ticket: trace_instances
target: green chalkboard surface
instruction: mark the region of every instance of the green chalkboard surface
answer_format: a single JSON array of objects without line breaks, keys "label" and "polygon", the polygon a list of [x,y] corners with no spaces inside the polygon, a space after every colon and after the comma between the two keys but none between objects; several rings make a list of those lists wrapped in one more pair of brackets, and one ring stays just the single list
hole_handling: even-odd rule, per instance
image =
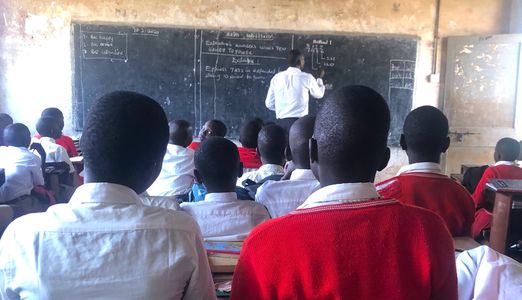
[{"label": "green chalkboard surface", "polygon": [[[229,137],[237,138],[242,123],[252,118],[259,117],[265,120],[275,120],[275,113],[265,108],[264,103],[270,80],[274,74],[287,68],[286,57],[289,50],[297,48],[305,53],[305,71],[314,74],[321,65],[326,69],[325,81],[327,93],[346,84],[360,84],[370,86],[382,94],[389,102],[392,115],[392,122],[389,143],[397,146],[404,118],[411,109],[413,94],[418,38],[410,36],[349,34],[345,35],[300,33],[263,32],[217,30],[80,23],[73,23],[75,125],[78,130],[82,129],[85,116],[94,100],[107,93],[116,90],[130,90],[145,94],[155,99],[164,107],[169,119],[183,118],[194,124],[196,134],[206,120],[215,118],[223,120],[229,128]],[[310,99],[310,110],[313,114],[321,104],[321,100]]]}]

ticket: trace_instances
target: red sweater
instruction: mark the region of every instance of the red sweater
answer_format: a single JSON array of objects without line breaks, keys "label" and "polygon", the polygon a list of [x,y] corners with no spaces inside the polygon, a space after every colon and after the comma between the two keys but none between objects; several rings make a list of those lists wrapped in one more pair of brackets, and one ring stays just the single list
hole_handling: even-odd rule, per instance
[{"label": "red sweater", "polygon": [[405,204],[417,206],[425,208],[434,212],[443,218],[452,236],[471,236],[471,228],[474,220],[475,208],[473,200],[470,194],[463,186],[444,175],[433,173],[427,173],[414,172],[402,174],[382,182],[376,185],[377,190],[383,197],[396,199]]},{"label": "red sweater", "polygon": [[254,149],[250,148],[238,147],[239,154],[240,156],[240,160],[243,164],[244,169],[245,168],[258,168],[262,166],[262,162],[258,156],[255,147]]},{"label": "red sweater", "polygon": [[486,169],[473,194],[473,198],[475,202],[476,207],[480,208],[485,206],[485,193],[483,192],[486,184],[489,179],[522,179],[522,168],[512,165],[500,165],[496,166],[491,166]]},{"label": "red sweater", "polygon": [[330,205],[296,211],[289,215],[267,221],[254,229],[244,243],[233,278],[231,299],[431,299],[457,300],[457,281],[452,240],[440,217],[425,209],[403,205],[394,200],[385,199],[381,200],[374,199],[370,201]]},{"label": "red sweater", "polygon": [[[55,140],[56,144],[63,146],[66,150],[69,157],[73,157],[78,156],[78,153],[75,145],[73,139],[68,136],[62,134],[59,138]],[[34,136],[39,139],[40,137],[41,139],[41,135],[37,134]]]},{"label": "red sweater", "polygon": [[186,148],[196,151],[197,147],[198,148],[200,144],[200,142],[194,141]]}]

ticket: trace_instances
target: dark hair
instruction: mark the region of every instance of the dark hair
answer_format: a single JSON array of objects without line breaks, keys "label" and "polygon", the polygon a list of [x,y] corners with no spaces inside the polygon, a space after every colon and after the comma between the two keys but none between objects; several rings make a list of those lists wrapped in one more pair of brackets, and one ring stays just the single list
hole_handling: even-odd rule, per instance
[{"label": "dark hair", "polygon": [[507,161],[515,161],[518,157],[520,153],[520,146],[519,142],[514,139],[510,138],[501,138],[497,143],[495,148],[495,152],[499,155],[500,160]]},{"label": "dark hair", "polygon": [[303,55],[300,50],[296,49],[294,49],[290,51],[288,55],[288,62],[289,66],[294,67],[300,65],[300,61],[303,56]]},{"label": "dark hair", "polygon": [[309,169],[310,167],[309,145],[309,141],[312,136],[314,132],[315,116],[304,116],[293,123],[289,131],[289,144],[292,155],[292,159],[296,167],[300,168]]},{"label": "dark hair", "polygon": [[13,120],[11,116],[5,113],[0,113],[0,128],[4,128],[9,125],[13,124]]},{"label": "dark hair", "polygon": [[[97,100],[92,106],[86,120],[81,141],[86,171],[90,178],[96,182],[107,182],[125,185],[140,193],[144,191],[149,187],[159,174],[169,137],[169,132],[167,118],[161,106],[151,98],[137,93],[124,91],[117,91],[106,95]],[[151,171],[151,166],[155,167]]]},{"label": "dark hair", "polygon": [[62,111],[59,109],[54,107],[50,107],[43,110],[41,114],[41,117],[51,117],[59,119],[63,119],[64,117]]},{"label": "dark hair", "polygon": [[314,132],[314,137],[317,142],[319,164],[337,170],[337,173],[345,174],[354,166],[359,166],[369,172],[376,171],[382,161],[377,161],[386,149],[388,133],[390,124],[390,113],[387,103],[381,95],[369,87],[361,86],[345,86],[335,91],[324,103],[317,115]]},{"label": "dark hair", "polygon": [[433,106],[422,106],[410,112],[404,121],[403,132],[407,148],[414,152],[425,154],[437,154],[439,155],[447,149],[444,149],[447,142],[448,133],[449,129],[448,120],[442,112]]},{"label": "dark hair", "polygon": [[29,129],[24,124],[18,123],[14,123],[16,124],[8,125],[3,131],[3,138],[6,145],[16,147],[25,147],[25,148],[29,147],[31,140],[31,135]]},{"label": "dark hair", "polygon": [[49,137],[55,139],[60,137],[60,123],[58,119],[51,117],[43,117],[39,118],[36,124],[36,129],[39,134],[43,137]]},{"label": "dark hair", "polygon": [[194,161],[195,163],[195,168],[199,173],[202,178],[205,185],[217,187],[234,187],[237,180],[240,161],[239,160],[239,153],[237,147],[233,142],[221,137],[209,137],[200,144],[195,153]]},{"label": "dark hair", "polygon": [[255,119],[250,121],[244,125],[241,129],[239,140],[243,147],[248,148],[254,148],[254,150],[257,146],[257,143],[258,135],[260,131],[263,126],[259,121],[260,120]]},{"label": "dark hair", "polygon": [[286,135],[285,130],[281,127],[277,125],[269,125],[262,128],[258,136],[258,145],[257,147],[260,155],[264,163],[276,164],[280,164],[284,161],[285,157],[286,139]]},{"label": "dark hair", "polygon": [[175,120],[170,122],[169,123],[170,143],[177,145],[184,147],[188,146],[187,141],[189,144],[192,139],[192,135],[190,131],[190,123],[185,120]]},{"label": "dark hair", "polygon": [[[205,123],[202,129],[202,132],[200,132],[200,139],[203,139],[202,140],[208,136],[212,136],[225,137],[227,132],[227,127],[222,121],[214,119],[210,120]],[[205,126],[209,132],[203,132],[203,129],[205,129]]]}]

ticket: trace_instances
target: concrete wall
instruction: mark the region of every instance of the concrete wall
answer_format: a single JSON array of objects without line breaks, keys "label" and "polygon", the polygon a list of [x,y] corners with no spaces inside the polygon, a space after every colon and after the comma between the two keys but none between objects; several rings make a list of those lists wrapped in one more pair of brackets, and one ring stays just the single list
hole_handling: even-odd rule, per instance
[{"label": "concrete wall", "polygon": [[[113,1],[95,0],[0,0],[0,110],[10,113],[16,121],[26,123],[32,130],[42,108],[55,105],[64,111],[67,123],[71,123],[72,98],[70,20],[176,25],[213,28],[264,29],[309,31],[383,33],[412,34],[420,37],[421,41],[417,67],[414,106],[427,105],[439,105],[439,83],[427,80],[432,68],[436,6],[436,0],[283,0],[117,0]],[[510,1],[490,0],[441,0],[439,36],[503,33],[508,27]],[[392,175],[401,164],[405,163],[405,157],[400,149],[394,149],[391,165],[381,177]],[[74,135],[70,127],[66,127],[65,132]]]}]

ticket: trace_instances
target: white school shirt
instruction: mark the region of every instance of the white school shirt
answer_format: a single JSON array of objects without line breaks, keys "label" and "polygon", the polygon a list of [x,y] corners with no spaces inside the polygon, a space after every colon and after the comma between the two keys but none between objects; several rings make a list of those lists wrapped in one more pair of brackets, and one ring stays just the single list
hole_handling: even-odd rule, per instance
[{"label": "white school shirt", "polygon": [[330,185],[319,189],[310,195],[308,198],[298,209],[304,209],[336,204],[351,203],[371,200],[380,198],[373,183],[369,182],[363,183],[346,183]]},{"label": "white school shirt", "polygon": [[181,204],[182,210],[193,216],[199,225],[203,236],[205,240],[220,241],[243,241],[254,227],[270,218],[267,209],[261,204],[254,201],[246,200],[238,200],[235,192],[230,193],[210,193],[205,195],[205,200],[197,202],[185,202]]},{"label": "white school shirt", "polygon": [[5,169],[6,182],[0,187],[0,203],[8,202],[22,196],[30,195],[33,188],[38,185],[44,185],[44,180],[41,167],[41,161],[39,157],[32,153],[26,148],[22,147],[2,146],[0,149],[0,167]]},{"label": "white school shirt", "polygon": [[249,179],[255,182],[258,182],[270,176],[275,175],[284,175],[284,169],[282,166],[273,164],[267,164],[263,165],[258,169],[257,170],[245,173],[238,179],[236,185],[240,187],[244,187],[243,182],[248,179]]},{"label": "white school shirt", "polygon": [[55,140],[51,138],[47,137],[40,137],[39,141],[43,148],[46,153],[46,163],[59,162],[65,162],[69,165],[70,169],[70,173],[75,172],[75,169],[66,150],[63,146],[56,144]]},{"label": "white school shirt", "polygon": [[310,169],[295,169],[291,175],[290,180],[278,181],[268,181],[259,187],[255,197],[256,201],[264,205],[268,210],[272,218],[274,218],[285,215],[296,209],[298,207],[314,192],[320,188],[320,184]]},{"label": "white school shirt", "polygon": [[89,183],[79,187],[68,204],[52,205],[46,212],[26,215],[13,221],[0,240],[0,299],[103,299],[215,299],[215,292],[206,254],[198,227],[192,218],[183,212],[154,207],[144,206],[134,191],[125,186],[107,183]]},{"label": "white school shirt", "polygon": [[147,189],[147,193],[152,196],[175,196],[187,194],[191,189],[194,182],[194,151],[174,144],[168,144],[166,153],[163,162],[161,171],[158,177],[152,185]]},{"label": "white school shirt", "polygon": [[160,207],[173,210],[181,210],[179,204],[176,199],[175,197],[169,196],[153,196],[143,195],[143,194],[139,196],[140,199],[143,204],[149,206]]},{"label": "white school shirt", "polygon": [[407,165],[402,167],[397,174],[398,175],[405,173],[432,173],[444,175],[443,174],[440,164],[431,162],[421,162],[419,163],[415,163]]},{"label": "white school shirt", "polygon": [[520,299],[522,292],[522,264],[506,256],[501,254],[486,246],[481,246],[470,250],[462,252],[456,259],[456,267],[457,271],[459,300],[484,299]]},{"label": "white school shirt", "polygon": [[318,99],[323,98],[325,91],[325,87],[321,78],[314,78],[311,74],[303,72],[298,68],[290,67],[287,70],[277,73],[271,80],[267,96],[265,102],[267,108],[276,112],[276,119],[291,118],[299,118],[308,115],[309,93],[314,97]]}]

